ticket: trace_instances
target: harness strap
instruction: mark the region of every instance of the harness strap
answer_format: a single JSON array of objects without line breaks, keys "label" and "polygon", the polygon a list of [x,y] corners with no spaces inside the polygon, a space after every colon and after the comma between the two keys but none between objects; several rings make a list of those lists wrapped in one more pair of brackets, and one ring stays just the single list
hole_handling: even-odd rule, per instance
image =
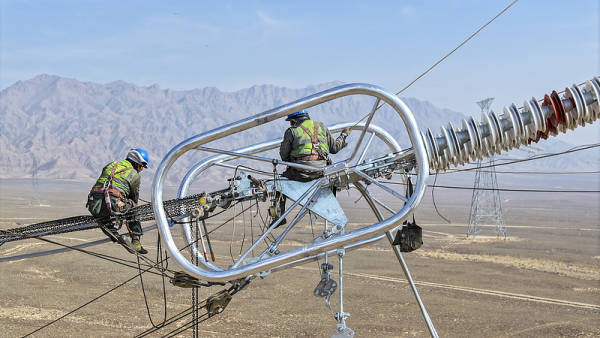
[{"label": "harness strap", "polygon": [[116,214],[112,208],[112,204],[110,198],[110,192],[118,191],[118,195],[112,194],[116,197],[122,200],[126,200],[125,199],[121,192],[114,188],[112,188],[112,182],[115,175],[132,169],[134,168],[125,168],[119,171],[116,171],[117,167],[118,167],[120,162],[116,162],[112,169],[111,173],[107,179],[104,183],[102,190],[107,208],[112,215]]},{"label": "harness strap", "polygon": [[[121,199],[125,199],[125,198],[121,192],[121,191],[115,188],[111,188],[107,189],[108,193],[113,196]],[[104,194],[105,190],[104,188],[100,188],[96,187],[97,188],[93,188],[90,190],[90,194]]]},{"label": "harness strap", "polygon": [[[413,187],[412,181],[409,175],[408,179],[407,194],[407,198],[410,198],[414,192]],[[416,225],[414,213],[413,214],[413,220],[412,224],[415,225]],[[406,220],[405,223],[407,223]]]},{"label": "harness strap", "polygon": [[315,154],[319,156],[320,158],[325,159],[327,158],[327,154],[321,147],[318,138],[318,130],[319,126],[318,123],[314,122],[313,127],[313,133],[310,132],[305,126],[301,125],[299,126],[304,132],[310,136],[311,142],[313,146],[311,150],[311,154]]},{"label": "harness strap", "polygon": [[320,155],[316,154],[309,154],[311,155],[307,155],[295,158],[295,160],[302,161],[314,161],[322,159],[322,158]]},{"label": "harness strap", "polygon": [[314,131],[312,134],[305,126],[301,125],[300,126],[301,129],[307,134],[308,134],[311,139],[311,142],[313,145],[312,153],[315,153],[315,149],[314,151],[315,146],[319,144],[318,139],[318,127],[317,123],[314,123],[313,127]]}]

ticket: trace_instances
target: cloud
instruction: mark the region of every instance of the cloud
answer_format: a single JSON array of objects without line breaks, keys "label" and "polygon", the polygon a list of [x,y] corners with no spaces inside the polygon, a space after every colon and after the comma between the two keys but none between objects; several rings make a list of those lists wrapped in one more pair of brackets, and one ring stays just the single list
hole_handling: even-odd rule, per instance
[{"label": "cloud", "polygon": [[416,12],[416,10],[415,8],[411,6],[406,5],[401,7],[400,6],[399,13],[402,17],[411,17],[415,16]]},{"label": "cloud", "polygon": [[258,18],[258,30],[261,37],[256,41],[259,43],[263,43],[277,36],[280,36],[289,32],[290,27],[292,27],[291,22],[286,21],[275,18],[262,10],[257,10],[256,15]]},{"label": "cloud", "polygon": [[279,27],[283,25],[284,23],[283,21],[276,19],[272,17],[263,11],[261,10],[257,10],[256,13],[261,23],[266,26],[271,27]]}]

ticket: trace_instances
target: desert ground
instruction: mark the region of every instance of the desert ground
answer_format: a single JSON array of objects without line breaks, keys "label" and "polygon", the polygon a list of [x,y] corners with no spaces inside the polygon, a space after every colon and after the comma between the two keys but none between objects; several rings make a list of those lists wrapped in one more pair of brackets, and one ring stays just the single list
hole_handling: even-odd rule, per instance
[{"label": "desert ground", "polygon": [[[475,240],[465,238],[472,191],[435,189],[435,200],[438,211],[452,222],[448,224],[435,213],[429,189],[416,213],[417,222],[423,227],[424,244],[421,249],[404,255],[419,291],[440,336],[445,337],[497,337],[600,336],[600,194],[501,192],[508,239],[498,239],[492,227],[483,227]],[[137,269],[119,265],[77,251],[0,263],[0,337],[23,336],[100,295],[137,274]],[[245,289],[234,296],[226,310],[199,325],[200,335],[217,337],[234,336],[330,336],[337,325],[333,317],[338,307],[338,292],[331,298],[331,309],[311,294],[320,279],[318,262],[311,263],[270,274],[263,279],[257,278]],[[347,253],[344,262],[344,310],[351,314],[346,324],[360,337],[427,337],[429,333],[398,262],[386,240]],[[150,327],[139,278],[132,281],[34,334],[39,337],[72,336],[128,337],[140,334]],[[0,229],[7,229],[59,218],[88,214],[83,204],[91,182],[41,180],[38,192],[33,193],[31,180],[4,180],[0,181]],[[523,188],[600,190],[598,175],[591,177],[524,177],[505,184],[499,176],[499,185]],[[154,323],[160,322],[163,315],[162,282],[160,276],[144,274],[144,282]],[[32,239],[0,245],[0,258],[52,249],[57,246]],[[191,306],[191,290],[166,284],[168,317]],[[356,227],[374,222],[366,207],[353,204],[356,198],[342,193],[337,197],[346,208],[351,225]],[[48,236],[57,242],[72,245],[103,238],[99,229]],[[106,243],[86,249],[133,261],[134,257],[115,244]],[[217,260],[229,262],[228,235],[217,233],[213,240],[217,250]],[[454,178],[447,176],[439,179],[437,184],[472,185],[472,176]],[[152,259],[156,253],[156,232],[145,233],[143,241]],[[160,337],[186,322],[187,318],[152,334]],[[222,289],[218,286],[199,290],[201,300]],[[330,258],[334,266],[333,277],[337,280],[337,259]],[[169,269],[180,270],[175,262],[170,262]],[[149,200],[149,190],[144,190],[141,197]],[[192,336],[189,329],[179,336]]]}]

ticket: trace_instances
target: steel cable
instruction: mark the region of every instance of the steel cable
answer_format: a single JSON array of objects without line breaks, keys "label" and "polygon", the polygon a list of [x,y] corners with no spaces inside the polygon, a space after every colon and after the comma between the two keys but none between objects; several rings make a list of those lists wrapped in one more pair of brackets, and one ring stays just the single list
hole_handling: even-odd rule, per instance
[{"label": "steel cable", "polygon": [[[467,38],[458,45],[452,50],[436,62],[421,74],[409,83],[395,94],[397,96],[403,92],[428,73],[436,67],[442,62],[459,49],[479,33],[486,27],[507,11],[511,7],[519,0],[514,0],[491,19],[479,28]],[[353,125],[354,126],[358,125],[361,122],[367,117],[385,105],[385,102],[380,104],[371,112],[362,117],[358,122]]]},{"label": "steel cable", "polygon": [[[85,303],[70,311],[56,319],[25,335],[25,337],[37,332],[61,320],[77,311],[86,306],[94,302],[131,281],[138,277],[138,275],[144,274],[152,269],[157,268],[158,264],[168,261],[171,257],[166,257],[166,258],[142,271],[137,274],[105,292],[95,297],[91,300]],[[193,241],[195,242],[190,243],[179,249],[179,251],[183,251],[190,246],[197,243],[197,241]],[[212,285],[222,285],[224,284],[216,283]],[[46,240],[47,239],[39,238],[42,240]]]},{"label": "steel cable", "polygon": [[[117,257],[99,253],[74,247],[45,238],[41,237],[28,237],[25,235],[27,239],[35,239],[66,248],[84,253],[92,256],[112,262],[118,264],[135,269],[139,268],[134,265],[129,265],[125,263],[135,264],[136,262]],[[161,275],[161,273],[151,271],[152,274]],[[0,233],[5,232],[10,232],[10,230],[0,230]],[[147,264],[143,264],[146,268],[151,266]]]},{"label": "steel cable", "polygon": [[591,144],[578,146],[561,152],[540,155],[536,155],[528,158],[511,160],[512,161],[491,165],[487,165],[478,167],[474,167],[461,169],[448,170],[444,172],[440,172],[440,174],[450,174],[458,172],[470,171],[475,170],[488,168],[501,166],[524,162],[561,155],[594,148],[599,147],[600,143]]}]

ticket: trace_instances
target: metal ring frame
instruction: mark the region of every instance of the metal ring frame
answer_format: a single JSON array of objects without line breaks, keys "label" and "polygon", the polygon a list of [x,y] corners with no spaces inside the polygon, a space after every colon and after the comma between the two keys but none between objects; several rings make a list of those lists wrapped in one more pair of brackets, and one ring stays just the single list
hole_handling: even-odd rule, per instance
[{"label": "metal ring frame", "polygon": [[[194,165],[186,174],[180,184],[178,192],[178,198],[182,198],[189,195],[190,186],[192,182],[208,169],[214,166],[223,166],[224,162],[231,161],[240,157],[232,155],[220,154],[206,158]],[[363,149],[362,153],[357,162],[361,163],[374,137],[376,136],[387,145],[391,152],[398,152],[402,150],[400,146],[394,138],[386,131],[382,128],[376,125],[370,124],[367,128],[367,132],[371,134],[370,139]],[[223,269],[203,259],[203,254],[199,251],[195,242],[192,238],[192,234],[189,225],[190,219],[182,220],[181,228],[192,255],[198,257],[198,264],[202,264],[206,268],[215,271],[221,271]],[[259,143],[234,150],[235,153],[254,154],[259,153],[278,148],[283,139],[279,138]],[[331,133],[335,133],[349,127],[353,130],[361,131],[365,129],[366,123],[343,122],[328,127]],[[346,249],[354,249],[366,245],[383,238],[382,234],[369,239],[363,240],[346,247]],[[296,261],[285,265],[285,268],[319,259],[323,255],[319,254]],[[330,254],[336,253],[331,250]]]},{"label": "metal ring frame", "polygon": [[[397,97],[376,86],[365,84],[349,84],[330,89],[298,100],[290,103],[189,138],[173,148],[169,152],[161,162],[155,174],[152,190],[152,201],[157,224],[165,245],[175,260],[190,274],[207,281],[229,281],[284,266],[290,266],[340,247],[351,246],[361,241],[370,242],[376,240],[386,232],[398,226],[419,204],[425,191],[426,180],[429,172],[429,165],[426,150],[413,115],[407,106]],[[312,107],[332,100],[351,95],[366,95],[374,97],[390,105],[398,114],[405,126],[410,140],[416,161],[417,178],[414,193],[396,214],[380,222],[315,243],[311,243],[299,248],[288,251],[248,264],[232,268],[216,270],[214,266],[206,265],[202,268],[191,263],[177,248],[171,233],[163,206],[163,184],[169,170],[177,159],[188,151],[196,149],[260,160],[266,159],[240,153],[202,147],[205,144],[248,129],[274,121],[296,111]],[[300,165],[280,161],[276,163],[323,172],[326,176],[348,171],[347,162],[354,158],[356,150],[349,159],[321,168]],[[362,140],[376,111],[372,110],[359,140]],[[254,145],[245,150],[249,153],[257,151]],[[186,177],[193,175],[193,168]]]}]

